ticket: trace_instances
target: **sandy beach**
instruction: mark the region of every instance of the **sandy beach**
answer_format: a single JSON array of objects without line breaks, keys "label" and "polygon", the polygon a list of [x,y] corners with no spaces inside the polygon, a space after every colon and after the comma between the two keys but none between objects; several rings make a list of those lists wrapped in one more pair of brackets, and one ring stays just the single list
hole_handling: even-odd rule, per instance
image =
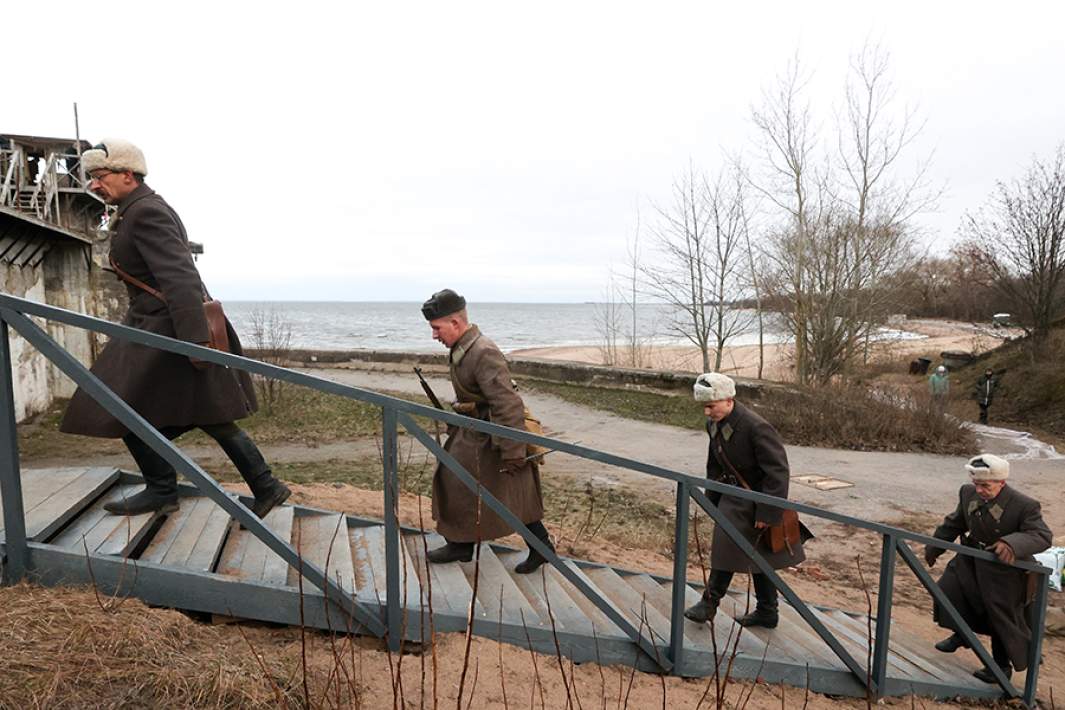
[{"label": "sandy beach", "polygon": [[[993,329],[988,326],[956,321],[925,319],[911,319],[891,324],[895,328],[908,334],[899,338],[882,340],[871,345],[870,360],[875,361],[899,361],[922,357],[930,358],[934,365],[941,361],[940,353],[949,350],[959,350],[979,354],[995,347],[1008,338],[1020,335],[1020,331],[1009,329]],[[634,360],[627,348],[618,352],[617,361],[610,363],[604,348],[595,346],[564,346],[529,348],[512,351],[509,355],[597,364],[611,364],[626,367],[694,372],[703,372],[701,354],[696,346],[672,346],[650,345],[640,350]],[[720,371],[742,377],[755,378],[759,376],[760,349],[758,345],[725,346]],[[792,381],[792,347],[788,344],[766,344],[762,349],[762,378],[779,381]]]}]

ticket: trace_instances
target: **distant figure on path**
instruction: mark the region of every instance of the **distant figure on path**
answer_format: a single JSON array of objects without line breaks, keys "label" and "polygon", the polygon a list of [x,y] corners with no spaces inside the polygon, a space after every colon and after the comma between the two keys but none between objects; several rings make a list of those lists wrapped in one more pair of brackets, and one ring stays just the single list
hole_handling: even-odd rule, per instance
[{"label": "distant figure on path", "polygon": [[939,411],[944,411],[950,387],[949,374],[945,366],[939,365],[933,374],[928,377],[929,389],[933,404]]},{"label": "distant figure on path", "polygon": [[989,366],[974,386],[973,391],[973,395],[976,400],[980,408],[979,421],[982,424],[988,424],[988,410],[992,403],[995,393],[999,386],[999,378],[995,377],[992,369]]},{"label": "distant figure on path", "polygon": [[[140,149],[124,140],[106,140],[83,154],[82,161],[91,192],[118,209],[112,221],[111,264],[126,285],[130,304],[122,324],[200,345],[209,343],[209,331],[203,305],[206,291],[190,253],[185,229],[176,212],[144,182],[147,164]],[[275,478],[252,439],[233,422],[254,412],[258,408],[250,377],[245,373],[112,337],[94,365],[91,371],[169,440],[198,427],[219,443],[256,497],[251,511],[261,517],[290,496],[289,488]],[[109,438],[122,438],[145,478],[146,489],[126,499],[105,504],[106,511],[126,516],[149,512],[167,513],[178,510],[176,470],[79,388],[74,394],[60,427],[62,432]],[[242,354],[241,346],[233,327],[226,321],[230,353]]]},{"label": "distant figure on path", "polygon": [[[469,322],[464,298],[450,288],[436,293],[422,305],[422,311],[431,328],[433,338],[449,348],[450,375],[457,399],[451,406],[460,414],[521,430],[525,429],[525,408],[512,379],[505,358],[497,346]],[[444,448],[489,492],[511,511],[541,540],[552,549],[548,531],[542,523],[543,505],[539,469],[536,460],[528,457],[525,443],[449,425]],[[471,560],[476,543],[512,534],[513,530],[469,489],[442,463],[438,463],[433,480],[432,516],[447,544],[428,552],[429,562],[440,563]],[[517,573],[526,574],[537,569],[547,560],[531,547],[527,558],[516,566]]]},{"label": "distant figure on path", "polygon": [[[952,542],[960,536],[962,545],[992,552],[1003,562],[1033,561],[1032,556],[1048,548],[1052,541],[1052,534],[1042,517],[1040,503],[1008,486],[1009,462],[997,456],[984,453],[969,460],[966,467],[972,482],[961,487],[957,507],[932,534],[936,538]],[[999,563],[979,560],[963,555],[954,555],[937,583],[974,633],[990,635],[993,660],[1008,678],[1014,669],[1023,670],[1027,667],[1027,646],[1031,634],[1025,609],[1027,605],[1028,576],[1026,572]],[[933,617],[941,627],[954,630],[954,634],[934,645],[937,650],[950,654],[967,645],[946,612],[936,603]],[[946,550],[926,545],[925,560],[930,568]],[[989,667],[974,671],[974,676],[987,683],[996,682]]]},{"label": "distant figure on path", "polygon": [[[735,400],[735,382],[719,372],[699,375],[694,386],[694,399],[703,405],[710,442],[706,467],[708,479],[787,499],[790,477],[787,455],[779,434],[767,421]],[[720,528],[715,527],[712,540],[709,579],[701,600],[684,612],[688,619],[701,623],[712,620],[735,572],[750,573],[756,596],[756,610],[736,620],[743,626],[777,627],[778,621],[778,590],[767,576],[756,571],[747,555]],[[781,522],[783,510],[714,492],[709,494],[711,500],[765,558],[774,570],[796,565],[805,559],[802,542],[776,553],[770,551],[767,538],[768,528]],[[803,528],[803,540],[813,537]]]}]

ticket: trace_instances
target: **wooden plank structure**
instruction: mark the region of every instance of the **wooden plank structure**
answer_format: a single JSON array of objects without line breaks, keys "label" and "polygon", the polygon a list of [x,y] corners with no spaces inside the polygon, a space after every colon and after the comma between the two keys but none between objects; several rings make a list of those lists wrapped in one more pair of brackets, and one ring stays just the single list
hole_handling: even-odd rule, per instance
[{"label": "wooden plank structure", "polygon": [[[936,697],[1017,698],[1034,708],[1047,602],[1046,566],[1016,560],[1008,566],[1041,576],[1030,611],[1031,634],[1023,690],[1015,687],[909,547],[927,544],[990,563],[1001,564],[991,552],[741,488],[362,389],[0,293],[0,508],[3,512],[2,581],[8,584],[32,576],[44,585],[92,582],[108,594],[137,596],[148,603],[236,617],[378,636],[395,652],[407,641],[423,641],[429,620],[436,632],[463,630],[551,654],[558,650],[576,662],[622,663],[646,671],[696,677],[720,674],[725,667],[732,678],[758,678],[832,694],[871,697],[917,694]],[[262,521],[249,511],[248,500],[235,497],[107,387],[28,316],[33,316],[380,407],[384,521],[375,521],[297,506],[282,506]],[[421,417],[593,460],[672,483],[676,490],[673,576],[666,578],[560,557],[454,459],[414,417]],[[168,516],[108,517],[101,508],[143,483],[138,476],[107,469],[58,469],[20,473],[8,330],[12,328],[193,484],[182,486],[180,511]],[[882,539],[875,618],[804,602],[711,499],[709,493],[723,494],[876,533]],[[426,566],[425,547],[441,543],[422,531],[401,528],[398,521],[399,460],[397,439],[402,431],[414,438],[548,562],[529,578],[513,573],[521,552],[492,544],[479,545],[474,562]],[[776,629],[743,630],[734,622],[750,605],[748,594],[732,591],[709,627],[690,624],[681,612],[699,596],[698,586],[686,579],[691,503],[695,503],[781,593],[781,621]],[[893,630],[892,613],[896,561],[901,558],[997,681],[988,685],[973,679],[969,656],[933,654],[906,629]]]},{"label": "wooden plank structure", "polygon": [[[169,515],[113,516],[103,511],[102,504],[129,494],[141,485],[140,477],[113,469],[66,468],[22,470],[29,529],[35,530],[36,577],[44,584],[88,584],[94,579],[108,593],[128,593],[152,604],[248,619],[299,624],[300,591],[297,571],[192,486],[181,485],[180,510]],[[549,565],[528,576],[513,572],[526,553],[498,545],[482,544],[475,562],[426,566],[423,549],[443,543],[439,536],[403,530],[403,623],[406,641],[422,641],[422,620],[428,614],[431,582],[434,629],[441,631],[465,629],[473,603],[473,633],[527,646],[526,633],[535,650],[553,654],[556,633],[563,654],[579,662],[595,661],[651,668],[634,643],[576,587]],[[745,590],[732,589],[712,626],[684,621],[685,676],[712,676],[715,656],[721,663],[732,656],[732,677],[807,685],[814,691],[863,695],[864,687],[786,602],[778,629],[743,629],[734,622],[750,604]],[[385,614],[385,536],[382,522],[298,506],[281,506],[265,518],[268,526],[379,615]],[[968,654],[940,655],[896,625],[891,641],[888,681],[900,691],[943,697],[999,697],[999,690],[970,676],[977,666]],[[669,651],[671,579],[577,560],[565,560],[649,638],[663,658]],[[868,618],[863,614],[817,607],[818,616],[842,635],[852,654],[864,664],[870,647]],[[332,609],[320,590],[305,582],[303,592],[307,625],[341,633],[354,623]],[[697,601],[700,584],[690,582],[685,589],[685,603]],[[473,600],[473,578],[477,577],[477,598]]]}]

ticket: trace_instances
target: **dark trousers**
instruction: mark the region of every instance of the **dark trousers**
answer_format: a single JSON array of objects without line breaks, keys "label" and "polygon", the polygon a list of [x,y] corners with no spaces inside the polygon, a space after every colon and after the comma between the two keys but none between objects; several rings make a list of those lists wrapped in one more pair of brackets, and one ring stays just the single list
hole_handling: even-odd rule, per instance
[{"label": "dark trousers", "polygon": [[[757,608],[766,611],[776,612],[778,608],[778,591],[770,579],[764,574],[756,573],[751,575],[752,584],[754,588]],[[704,592],[704,597],[713,604],[717,606],[722,598],[726,595],[734,573],[730,571],[711,570],[708,579],[707,586]]]},{"label": "dark trousers", "polygon": [[988,410],[990,405],[990,401],[986,403],[979,403],[980,412],[979,417],[979,423],[984,424],[988,424]]},{"label": "dark trousers", "polygon": [[[254,495],[272,481],[271,471],[258,448],[248,435],[233,422],[215,425],[162,427],[159,431],[167,438],[172,440],[193,429],[199,428],[212,437],[221,447],[236,467]],[[146,480],[146,489],[163,497],[177,495],[177,476],[174,468],[133,433],[128,433],[122,438]]]}]

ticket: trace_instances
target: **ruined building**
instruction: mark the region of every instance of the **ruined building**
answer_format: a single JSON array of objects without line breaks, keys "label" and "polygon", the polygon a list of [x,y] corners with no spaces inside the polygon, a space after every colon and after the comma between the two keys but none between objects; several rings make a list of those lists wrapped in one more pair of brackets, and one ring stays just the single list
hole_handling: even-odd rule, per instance
[{"label": "ruined building", "polygon": [[[80,164],[80,154],[92,146],[72,139],[0,134],[0,288],[5,293],[116,321],[126,306],[125,289],[104,266],[109,245],[108,231],[99,229],[109,210],[105,204],[86,190],[88,180]],[[19,420],[44,410],[55,397],[69,397],[75,386],[31,346],[12,332],[11,341],[14,375],[16,414]],[[90,364],[103,345],[103,337],[82,330],[49,323],[49,334],[85,364]]]}]

